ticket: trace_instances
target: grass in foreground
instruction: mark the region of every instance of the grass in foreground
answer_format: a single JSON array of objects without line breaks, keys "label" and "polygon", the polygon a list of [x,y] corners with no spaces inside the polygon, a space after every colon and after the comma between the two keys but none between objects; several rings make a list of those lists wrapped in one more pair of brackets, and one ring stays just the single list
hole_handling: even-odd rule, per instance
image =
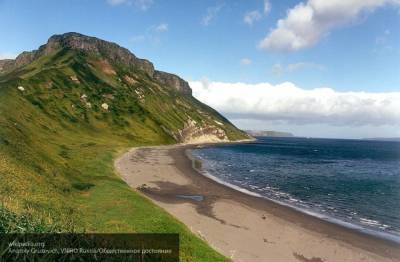
[{"label": "grass in foreground", "polygon": [[[160,126],[166,121],[178,128],[182,123],[182,114],[171,109],[159,119],[149,112],[177,100],[173,95],[157,100],[157,98],[148,99],[147,107],[140,106],[137,100],[128,100],[131,90],[127,88],[113,89],[105,82],[92,75],[89,69],[82,69],[69,65],[60,65],[54,69],[30,71],[26,73],[0,80],[0,202],[0,232],[100,232],[179,233],[181,241],[181,261],[225,261],[226,259],[189,231],[186,226],[133,190],[117,176],[113,167],[113,160],[120,153],[133,146],[163,144],[169,144],[175,142]],[[105,99],[103,95],[112,92],[115,99],[107,101],[112,107],[106,112],[98,107]],[[70,74],[76,74],[91,82],[78,85],[68,80]],[[92,109],[83,107],[80,97],[85,92],[92,100]],[[18,85],[24,85],[25,91],[16,90]]]}]

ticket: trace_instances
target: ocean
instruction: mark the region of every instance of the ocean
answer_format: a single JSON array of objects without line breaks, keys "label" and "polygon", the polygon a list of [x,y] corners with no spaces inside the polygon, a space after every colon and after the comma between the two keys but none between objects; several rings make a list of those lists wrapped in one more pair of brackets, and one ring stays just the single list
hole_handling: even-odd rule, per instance
[{"label": "ocean", "polygon": [[257,141],[243,144],[225,144],[201,147],[192,150],[192,155],[202,161],[202,169],[206,176],[210,176],[216,180],[243,192],[272,200],[326,220],[385,238],[400,242],[400,142],[333,139],[279,138],[259,137]]}]

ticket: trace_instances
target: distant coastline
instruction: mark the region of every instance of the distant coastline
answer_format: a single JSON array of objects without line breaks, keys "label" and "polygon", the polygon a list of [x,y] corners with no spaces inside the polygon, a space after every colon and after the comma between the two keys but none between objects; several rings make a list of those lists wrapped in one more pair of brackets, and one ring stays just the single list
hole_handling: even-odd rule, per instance
[{"label": "distant coastline", "polygon": [[380,141],[395,142],[400,142],[400,137],[394,137],[388,138],[382,137],[378,137],[376,138],[363,138],[362,140],[376,141]]},{"label": "distant coastline", "polygon": [[259,130],[245,130],[246,133],[252,136],[257,137],[294,137],[294,136],[292,133],[288,132],[277,131]]}]

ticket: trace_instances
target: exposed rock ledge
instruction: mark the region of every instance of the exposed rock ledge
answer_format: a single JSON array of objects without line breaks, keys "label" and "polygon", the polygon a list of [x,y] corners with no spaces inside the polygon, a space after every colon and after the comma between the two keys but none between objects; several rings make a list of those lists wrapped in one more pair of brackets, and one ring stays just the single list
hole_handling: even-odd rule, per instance
[{"label": "exposed rock ledge", "polygon": [[187,95],[191,95],[192,91],[188,83],[184,80],[177,76],[176,75],[156,70],[154,73],[153,78],[162,84],[173,87],[180,92]]},{"label": "exposed rock ledge", "polygon": [[224,130],[218,127],[211,125],[200,125],[195,121],[189,119],[182,130],[181,130],[176,134],[174,136],[177,141],[181,143],[191,144],[194,143],[202,143],[211,142],[209,143],[218,142],[225,142],[229,141],[229,140]]}]

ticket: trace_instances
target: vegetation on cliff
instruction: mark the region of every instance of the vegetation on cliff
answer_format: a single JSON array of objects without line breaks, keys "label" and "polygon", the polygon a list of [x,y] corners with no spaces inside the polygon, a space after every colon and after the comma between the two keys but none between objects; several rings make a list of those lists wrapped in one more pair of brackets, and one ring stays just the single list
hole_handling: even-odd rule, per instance
[{"label": "vegetation on cliff", "polygon": [[217,112],[193,98],[189,87],[185,81],[174,75],[157,71],[149,61],[137,58],[127,50],[109,42],[75,33],[52,36],[47,44],[34,51],[24,53],[17,59],[0,63],[0,174],[2,182],[0,186],[1,205],[0,210],[0,230],[8,232],[84,231],[93,232],[180,232],[182,260],[213,261],[224,259],[193,234],[181,223],[129,188],[114,172],[113,159],[132,146],[163,144],[194,141],[203,136],[223,141],[247,138],[246,134],[236,128]]}]

